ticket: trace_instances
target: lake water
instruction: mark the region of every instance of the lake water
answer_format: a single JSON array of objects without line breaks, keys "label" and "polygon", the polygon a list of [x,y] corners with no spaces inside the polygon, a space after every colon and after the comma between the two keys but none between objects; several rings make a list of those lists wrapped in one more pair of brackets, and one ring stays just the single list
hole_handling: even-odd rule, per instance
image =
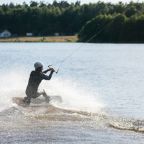
[{"label": "lake water", "polygon": [[[22,144],[26,143],[49,144],[100,144],[144,144],[144,78],[144,44],[97,44],[71,43],[0,43],[0,59],[1,63],[0,68],[0,137],[0,143]],[[52,79],[49,81],[43,81],[40,86],[39,91],[45,89],[48,95],[53,96],[60,96],[62,101],[53,100],[50,105],[44,101],[37,104],[32,103],[30,107],[21,107],[17,105],[12,101],[13,97],[25,97],[25,90],[30,72],[34,69],[33,64],[37,61],[43,62],[45,70],[51,63],[56,69],[59,68],[58,74],[54,74]],[[43,100],[43,96],[38,99]]]}]

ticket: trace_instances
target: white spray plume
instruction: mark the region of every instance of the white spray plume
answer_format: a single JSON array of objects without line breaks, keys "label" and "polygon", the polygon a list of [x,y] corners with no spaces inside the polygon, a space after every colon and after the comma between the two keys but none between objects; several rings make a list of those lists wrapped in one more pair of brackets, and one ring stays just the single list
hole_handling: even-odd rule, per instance
[{"label": "white spray plume", "polygon": [[[49,96],[61,96],[63,101],[61,102],[63,103],[52,103],[59,107],[69,109],[71,109],[83,111],[95,112],[99,111],[102,106],[103,108],[103,104],[98,100],[98,94],[92,93],[90,89],[89,88],[85,88],[82,84],[72,80],[65,78],[52,78],[52,80],[48,81],[43,81],[41,85],[40,86],[40,90],[46,89],[45,90]],[[10,73],[5,73],[0,79],[1,80],[0,93],[0,111],[1,111],[10,107],[13,106],[12,97],[24,97],[25,95],[25,91],[27,84],[29,76],[28,74],[21,72],[16,71],[15,73],[14,71]]]},{"label": "white spray plume", "polygon": [[97,112],[104,106],[100,101],[98,98],[98,93],[96,94],[93,93],[90,89],[83,86],[83,84],[79,84],[78,82],[68,79],[60,78],[55,78],[49,82],[44,82],[41,86],[41,90],[43,86],[44,87],[48,95],[53,96],[61,96],[63,101],[61,102],[63,103],[53,103],[62,108],[63,108],[76,110],[92,112]]}]

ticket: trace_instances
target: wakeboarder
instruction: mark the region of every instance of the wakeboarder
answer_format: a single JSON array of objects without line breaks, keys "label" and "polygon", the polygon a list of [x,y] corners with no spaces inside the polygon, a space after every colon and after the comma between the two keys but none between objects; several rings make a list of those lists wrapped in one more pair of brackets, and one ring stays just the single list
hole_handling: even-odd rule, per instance
[{"label": "wakeboarder", "polygon": [[[36,98],[40,96],[41,95],[43,95],[48,102],[50,98],[50,97],[46,95],[45,91],[41,92],[38,92],[38,88],[42,80],[49,80],[51,79],[53,74],[56,71],[52,68],[48,68],[47,70],[43,71],[43,66],[40,62],[36,62],[34,65],[35,70],[31,72],[28,83],[26,90],[26,95],[28,96],[24,97],[23,102],[28,105],[31,103],[31,98]],[[48,75],[45,74],[49,71],[50,71],[50,74]]]}]

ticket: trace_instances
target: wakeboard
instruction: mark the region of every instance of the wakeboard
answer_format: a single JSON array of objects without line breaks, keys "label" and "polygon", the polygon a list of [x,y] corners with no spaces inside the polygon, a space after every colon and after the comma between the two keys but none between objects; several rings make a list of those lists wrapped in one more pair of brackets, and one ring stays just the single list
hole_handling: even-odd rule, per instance
[{"label": "wakeboard", "polygon": [[21,97],[13,97],[12,99],[13,103],[14,103],[20,106],[24,107],[28,106],[26,103],[25,104],[23,100],[25,99]]},{"label": "wakeboard", "polygon": [[[47,101],[43,98],[39,98],[31,99],[31,104],[29,105],[33,104],[37,104],[38,105],[43,103],[58,102],[62,102],[62,100],[61,96],[50,96],[49,101]],[[24,102],[23,99],[25,98],[21,97],[13,97],[12,99],[13,103],[14,103],[20,106],[25,107],[30,106]]]}]

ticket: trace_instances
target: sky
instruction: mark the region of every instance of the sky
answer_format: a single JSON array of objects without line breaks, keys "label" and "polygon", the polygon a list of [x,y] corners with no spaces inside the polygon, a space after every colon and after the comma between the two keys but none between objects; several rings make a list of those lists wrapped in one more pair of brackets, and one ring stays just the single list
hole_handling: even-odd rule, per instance
[{"label": "sky", "polygon": [[[5,4],[12,2],[16,4],[19,4],[24,2],[25,1],[27,3],[29,3],[31,1],[38,1],[36,2],[44,1],[45,3],[49,3],[53,2],[53,0],[0,0],[0,4],[6,3]],[[118,3],[120,1],[124,2],[122,3],[127,3],[131,1],[137,2],[141,2],[144,0],[100,0],[101,1],[114,3]],[[91,3],[89,2],[94,3],[95,3],[99,1],[99,0],[78,0],[81,1],[81,3]],[[77,0],[67,0],[65,1],[72,2],[76,2]],[[58,0],[56,1],[60,1],[62,0]]]}]

